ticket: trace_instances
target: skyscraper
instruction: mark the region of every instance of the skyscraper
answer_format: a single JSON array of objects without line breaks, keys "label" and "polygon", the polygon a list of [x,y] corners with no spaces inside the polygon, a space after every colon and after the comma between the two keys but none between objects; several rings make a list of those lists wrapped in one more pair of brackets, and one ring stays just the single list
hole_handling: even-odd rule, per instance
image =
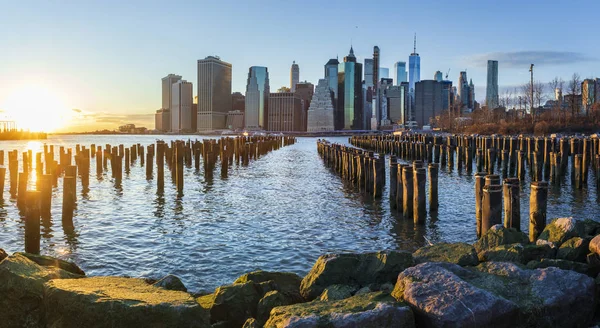
[{"label": "skyscraper", "polygon": [[364,78],[365,84],[367,88],[370,87],[372,88],[374,85],[374,79],[373,72],[374,62],[373,58],[365,58],[364,61]]},{"label": "skyscraper", "polygon": [[486,98],[486,105],[488,109],[496,109],[499,105],[498,82],[498,61],[494,60],[488,60],[487,65],[487,75]]},{"label": "skyscraper", "polygon": [[394,72],[395,76],[394,77],[395,85],[401,85],[402,82],[408,82],[406,68],[406,62],[401,61],[394,63]]},{"label": "skyscraper", "polygon": [[338,89],[339,95],[337,103],[337,115],[335,116],[336,126],[336,130],[364,129],[363,123],[362,98],[362,64],[356,62],[356,58],[352,46],[348,55],[344,58],[344,62],[339,65],[338,78]]},{"label": "skyscraper", "polygon": [[437,82],[442,82],[443,78],[443,75],[441,71],[436,71],[434,75],[434,80],[439,81]]},{"label": "skyscraper", "polygon": [[380,56],[380,50],[378,46],[374,46],[373,55],[373,74],[372,72],[373,78],[373,84],[375,88],[376,89],[377,89],[379,81]]},{"label": "skyscraper", "polygon": [[320,79],[316,87],[308,112],[308,117],[307,132],[334,131],[334,108],[332,99],[333,97],[333,92],[328,84],[327,79]]},{"label": "skyscraper", "polygon": [[389,68],[381,67],[379,69],[379,73],[378,73],[380,81],[381,81],[382,78],[389,78]]},{"label": "skyscraper", "polygon": [[171,103],[172,85],[183,78],[181,76],[173,74],[168,74],[166,77],[162,78],[162,108],[168,110],[170,110]]},{"label": "skyscraper", "polygon": [[429,125],[431,119],[440,114],[443,109],[443,95],[444,95],[442,82],[439,82],[435,80],[422,80],[424,81],[417,82],[415,88],[415,120],[418,126]]},{"label": "skyscraper", "polygon": [[291,67],[290,74],[290,86],[291,92],[295,92],[297,83],[299,83],[299,66],[294,61]]},{"label": "skyscraper", "polygon": [[227,113],[231,110],[232,106],[231,92],[232,78],[232,65],[221,60],[216,56],[209,56],[205,58],[197,61],[198,71],[197,94],[198,98],[197,115],[197,131],[210,131],[226,128]]},{"label": "skyscraper", "polygon": [[338,73],[339,63],[338,59],[330,59],[325,65],[325,78],[328,83],[328,87],[333,91],[334,95],[334,107],[335,105],[335,101],[338,96]]},{"label": "skyscraper", "polygon": [[416,53],[416,35],[415,33],[414,44],[414,49],[413,53],[409,57],[409,92],[414,94],[415,87],[415,83],[420,81],[420,58],[418,53]]},{"label": "skyscraper", "polygon": [[399,124],[406,124],[407,119],[406,114],[407,103],[408,97],[408,82],[403,82],[399,85],[390,86],[387,91],[387,105],[389,114],[389,118],[392,123]]},{"label": "skyscraper", "polygon": [[265,67],[253,66],[249,68],[245,99],[245,127],[248,129],[267,129],[268,125],[268,100],[270,92],[268,69]]},{"label": "skyscraper", "polygon": [[302,100],[302,113],[301,117],[302,127],[301,131],[307,131],[307,113],[314,94],[314,85],[309,82],[306,81],[297,83],[295,95]]},{"label": "skyscraper", "polygon": [[267,131],[304,131],[302,119],[303,114],[302,101],[294,92],[279,92],[277,93],[270,93],[268,101],[268,123]]},{"label": "skyscraper", "polygon": [[457,100],[462,103],[461,108],[461,112],[468,108],[469,100],[469,88],[467,76],[467,72],[465,71],[461,71],[459,75],[459,77],[457,89]]},{"label": "skyscraper", "polygon": [[191,132],[192,128],[192,116],[193,94],[193,88],[192,83],[184,80],[180,80],[172,85],[171,108],[171,132]]}]

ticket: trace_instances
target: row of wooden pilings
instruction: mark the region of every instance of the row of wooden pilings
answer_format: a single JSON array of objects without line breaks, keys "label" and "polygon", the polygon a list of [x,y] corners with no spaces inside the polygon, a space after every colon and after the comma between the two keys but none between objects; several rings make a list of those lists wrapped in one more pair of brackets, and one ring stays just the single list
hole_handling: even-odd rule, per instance
[{"label": "row of wooden pilings", "polygon": [[[407,219],[413,219],[416,224],[425,224],[427,213],[426,182],[429,175],[429,212],[436,212],[439,206],[438,197],[438,179],[439,165],[434,163],[430,164],[425,169],[423,161],[415,160],[411,165],[398,163],[396,156],[390,156],[389,166],[390,170],[390,181],[389,192],[391,208],[399,212]],[[332,143],[320,139],[317,143],[318,152],[327,166],[331,167],[343,179],[352,183],[362,192],[376,198],[381,198],[385,181],[385,155],[359,149]]]},{"label": "row of wooden pilings", "polygon": [[469,172],[487,172],[488,174],[501,173],[503,177],[515,177],[523,181],[528,171],[532,181],[547,181],[554,185],[560,185],[563,179],[567,175],[570,162],[572,184],[576,188],[581,188],[588,183],[589,169],[595,170],[595,185],[600,189],[600,139],[595,135],[591,137],[544,137],[482,136],[454,135],[444,136],[432,134],[408,134],[410,135],[356,136],[350,138],[350,143],[355,146],[376,152],[390,154],[405,160],[420,160],[430,163],[438,163],[443,166]]},{"label": "row of wooden pilings", "polygon": [[[72,148],[58,147],[58,162],[55,158],[53,145],[44,145],[43,153],[35,153],[36,163],[35,169],[36,179],[35,190],[29,190],[28,185],[32,171],[32,150],[22,153],[22,172],[19,172],[18,150],[8,151],[10,193],[12,198],[16,198],[18,207],[24,217],[25,225],[25,251],[29,253],[40,253],[40,223],[51,218],[52,188],[58,186],[58,177],[63,176],[62,223],[65,233],[71,233],[74,229],[73,218],[77,200],[77,177],[79,177],[83,194],[89,192],[90,161],[95,158],[97,178],[101,180],[110,162],[110,174],[116,186],[120,186],[124,172],[129,175],[130,169],[139,158],[139,166],[145,167],[146,179],[151,181],[154,177],[153,168],[156,159],[157,193],[164,193],[164,173],[165,165],[171,173],[171,179],[176,188],[178,196],[183,196],[185,167],[190,168],[194,165],[196,171],[200,170],[200,158],[202,158],[205,179],[211,180],[218,160],[221,166],[221,178],[227,178],[229,169],[233,164],[247,166],[251,160],[256,160],[270,152],[295,143],[296,137],[280,136],[257,136],[214,139],[162,142],[145,146],[138,144],[126,148],[123,144],[116,146],[107,144],[103,147],[92,144],[89,149],[78,144],[75,148],[75,157]],[[4,150],[0,150],[0,198],[3,195],[6,170],[4,166]]]}]

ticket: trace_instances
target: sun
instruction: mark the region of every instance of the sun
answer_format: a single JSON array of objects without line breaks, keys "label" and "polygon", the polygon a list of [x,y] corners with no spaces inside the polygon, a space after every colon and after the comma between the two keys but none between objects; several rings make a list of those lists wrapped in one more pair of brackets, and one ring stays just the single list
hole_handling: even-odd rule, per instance
[{"label": "sun", "polygon": [[8,118],[15,121],[19,129],[41,132],[52,132],[64,126],[69,117],[70,111],[65,103],[58,93],[43,85],[28,84],[17,87],[8,93],[8,96],[0,104],[0,108]]}]

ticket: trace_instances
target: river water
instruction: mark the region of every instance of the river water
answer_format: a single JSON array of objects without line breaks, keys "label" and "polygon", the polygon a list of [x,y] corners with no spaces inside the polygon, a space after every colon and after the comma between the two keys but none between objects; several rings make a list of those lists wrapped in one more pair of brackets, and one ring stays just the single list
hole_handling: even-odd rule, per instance
[{"label": "river water", "polygon": [[[78,181],[78,202],[74,219],[75,233],[65,235],[61,223],[62,182],[53,190],[52,223],[42,227],[42,254],[75,261],[88,275],[114,275],[159,278],[169,273],[179,276],[190,291],[211,290],[219,285],[230,283],[241,274],[258,269],[290,271],[305,275],[319,255],[329,252],[396,250],[413,250],[430,242],[475,242],[475,206],[473,177],[465,172],[441,168],[439,178],[440,207],[437,215],[429,216],[424,226],[416,226],[390,210],[387,185],[382,199],[374,201],[360,194],[324,165],[316,150],[316,138],[299,138],[297,143],[268,154],[246,167],[232,167],[226,180],[220,178],[218,164],[212,181],[206,181],[202,172],[186,168],[184,196],[179,199],[166,169],[164,195],[156,194],[156,180],[147,181],[138,159],[128,175],[124,173],[121,187],[116,187],[108,171],[101,177],[96,177],[95,160],[91,161],[90,191],[84,196]],[[547,218],[570,216],[600,220],[600,208],[595,185],[575,191],[567,180],[560,190],[550,189]],[[8,191],[8,171],[3,201],[0,205],[0,247],[9,252],[24,251],[24,224]],[[76,144],[147,145],[155,142],[158,136],[51,136],[44,143],[73,148]],[[34,141],[0,142],[0,150],[42,151],[43,143]],[[522,230],[527,232],[528,186],[522,189]],[[347,144],[347,137],[332,137],[329,141]],[[177,136],[159,136],[165,142]]]}]

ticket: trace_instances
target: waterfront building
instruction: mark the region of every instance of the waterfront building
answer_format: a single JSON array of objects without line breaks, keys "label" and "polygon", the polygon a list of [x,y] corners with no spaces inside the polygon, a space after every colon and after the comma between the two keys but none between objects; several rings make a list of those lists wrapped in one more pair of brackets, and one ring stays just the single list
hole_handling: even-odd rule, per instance
[{"label": "waterfront building", "polygon": [[296,86],[299,82],[299,65],[294,62],[296,61],[294,61],[291,67],[290,72],[290,88],[291,92],[295,92],[296,90]]},{"label": "waterfront building", "polygon": [[436,71],[434,75],[434,78],[433,79],[439,82],[442,82],[443,78],[443,75],[441,71]]},{"label": "waterfront building", "polygon": [[157,110],[155,114],[155,129],[156,131],[165,132],[169,132],[171,128],[170,119],[170,110],[168,109],[162,108],[158,110]]},{"label": "waterfront building", "polygon": [[441,113],[443,109],[443,83],[435,80],[423,80],[416,83],[415,88],[415,120],[419,127],[430,124],[430,120]]},{"label": "waterfront building", "polygon": [[327,79],[329,88],[331,89],[334,94],[334,107],[338,96],[338,73],[339,63],[338,59],[330,59],[325,65],[325,79]]},{"label": "waterfront building", "polygon": [[268,70],[266,67],[252,66],[249,70],[246,89],[245,102],[245,128],[252,130],[260,130],[267,129],[268,125],[268,108],[270,91]]},{"label": "waterfront building", "polygon": [[231,94],[232,100],[232,106],[231,110],[233,111],[237,111],[244,112],[245,110],[245,96],[241,93],[239,92],[235,92]]},{"label": "waterfront building", "polygon": [[317,85],[308,110],[307,131],[311,132],[334,131],[334,115],[333,92],[329,86],[327,79],[320,79]]},{"label": "waterfront building", "polygon": [[486,97],[486,105],[488,109],[494,109],[499,107],[498,77],[498,61],[494,60],[488,60],[487,65],[487,74]]},{"label": "waterfront building", "polygon": [[172,85],[171,104],[171,132],[181,133],[182,132],[192,132],[192,118],[193,92],[193,88],[192,83],[184,80],[179,80]]},{"label": "waterfront building", "polygon": [[339,96],[337,100],[337,111],[335,116],[336,130],[357,130],[366,129],[363,125],[362,96],[362,64],[356,62],[356,58],[352,46],[348,55],[344,58],[344,62],[339,64],[338,77],[338,88]]},{"label": "waterfront building", "polygon": [[452,81],[447,80],[443,80],[442,82],[441,80],[442,88],[442,108],[443,110],[450,109],[453,103],[453,88]]},{"label": "waterfront building", "polygon": [[379,124],[379,127],[389,125],[390,123],[389,116],[388,97],[387,92],[389,87],[393,85],[393,80],[388,78],[381,78],[379,83],[379,87],[377,90],[377,96],[376,100],[377,108],[377,120]]},{"label": "waterfront building", "polygon": [[309,82],[305,81],[303,82],[299,82],[296,87],[295,95],[302,100],[302,127],[303,125],[302,131],[307,131],[307,113],[311,103],[314,93],[314,85]]},{"label": "waterfront building", "polygon": [[394,64],[394,72],[395,76],[394,77],[395,85],[400,86],[402,82],[408,82],[407,74],[406,69],[406,62],[403,61],[399,61]]},{"label": "waterfront building", "polygon": [[389,115],[389,119],[392,124],[397,124],[404,125],[408,120],[407,106],[408,96],[408,82],[402,82],[402,85],[397,85],[389,86],[386,93],[387,95],[387,104]]},{"label": "waterfront building", "polygon": [[197,61],[198,78],[197,87],[198,104],[197,109],[197,131],[210,131],[224,129],[226,124],[227,113],[231,110],[232,106],[231,90],[232,82],[232,64],[222,61],[218,56],[209,56]]},{"label": "waterfront building", "polygon": [[226,128],[234,131],[243,129],[244,127],[244,112],[239,110],[231,110],[233,111],[229,111],[227,115],[227,119]]},{"label": "waterfront building", "polygon": [[168,74],[167,76],[162,78],[162,109],[170,110],[170,108],[172,100],[172,85],[178,81],[182,79],[182,76],[173,74]]},{"label": "waterfront building", "polygon": [[467,106],[468,112],[471,112],[478,108],[476,104],[475,97],[474,91],[475,93],[475,87],[473,83],[472,79],[470,79],[469,87],[468,92],[469,90],[468,97],[468,101]]},{"label": "waterfront building", "polygon": [[277,93],[270,93],[268,100],[268,123],[267,130],[270,131],[286,132],[295,131],[303,131],[303,115],[302,100],[292,92],[281,92]]}]

